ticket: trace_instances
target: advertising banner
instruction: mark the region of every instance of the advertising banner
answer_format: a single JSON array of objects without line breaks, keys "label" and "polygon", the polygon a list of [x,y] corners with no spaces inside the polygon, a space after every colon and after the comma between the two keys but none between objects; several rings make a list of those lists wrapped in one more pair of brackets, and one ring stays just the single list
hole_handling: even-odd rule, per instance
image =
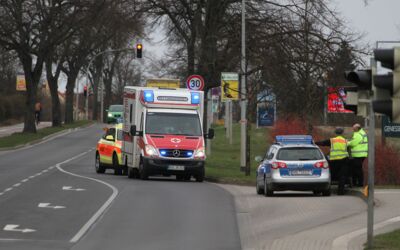
[{"label": "advertising banner", "polygon": [[16,90],[19,91],[26,91],[26,83],[24,74],[18,74],[16,80]]},{"label": "advertising banner", "polygon": [[179,88],[180,86],[180,80],[178,79],[166,79],[160,78],[158,79],[147,79],[146,83],[146,87],[151,87],[168,88]]},{"label": "advertising banner", "polygon": [[328,100],[327,104],[329,113],[352,113],[352,111],[348,110],[347,111],[344,107],[344,103],[346,99],[346,93],[342,87],[328,87]]},{"label": "advertising banner", "polygon": [[222,72],[221,75],[221,101],[224,102],[228,100],[238,100],[239,98],[239,77],[238,73],[230,72]]},{"label": "advertising banner", "polygon": [[275,108],[276,106],[272,103],[259,103],[257,106],[257,127],[261,127],[272,126],[274,125],[275,117],[276,111],[275,113]]}]

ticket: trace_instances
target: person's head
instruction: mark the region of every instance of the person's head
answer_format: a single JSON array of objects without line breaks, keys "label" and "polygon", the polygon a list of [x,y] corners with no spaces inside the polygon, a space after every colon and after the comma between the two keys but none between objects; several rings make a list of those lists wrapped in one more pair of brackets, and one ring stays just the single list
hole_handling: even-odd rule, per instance
[{"label": "person's head", "polygon": [[341,127],[336,127],[334,132],[335,132],[336,135],[342,135],[344,131],[345,130]]},{"label": "person's head", "polygon": [[354,124],[352,128],[354,132],[356,132],[360,130],[361,129],[361,125],[357,123],[355,124]]}]

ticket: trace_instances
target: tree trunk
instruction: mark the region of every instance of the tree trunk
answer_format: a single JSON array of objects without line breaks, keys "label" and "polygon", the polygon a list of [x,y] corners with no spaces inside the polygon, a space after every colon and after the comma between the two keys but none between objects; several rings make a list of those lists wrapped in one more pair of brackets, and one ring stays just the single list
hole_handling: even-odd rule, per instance
[{"label": "tree trunk", "polygon": [[52,107],[52,126],[55,127],[59,127],[62,125],[61,120],[61,109],[60,102],[58,94],[58,81],[60,70],[61,69],[57,69],[56,73],[53,77],[52,66],[52,65],[51,61],[47,61],[46,64],[46,73],[51,95]]},{"label": "tree trunk", "polygon": [[66,90],[66,95],[65,114],[65,124],[68,124],[73,123],[73,105],[74,93],[75,83],[78,75],[78,71],[70,71],[68,75]]},{"label": "tree trunk", "polygon": [[26,89],[25,98],[26,96],[25,105],[24,122],[24,126],[23,133],[36,133],[35,114],[35,106],[36,100],[37,88],[40,78],[42,71],[43,66],[43,62],[42,58],[37,58],[35,67],[32,72],[32,59],[31,55],[28,55],[21,51],[17,51],[20,61],[23,66],[26,84]]}]

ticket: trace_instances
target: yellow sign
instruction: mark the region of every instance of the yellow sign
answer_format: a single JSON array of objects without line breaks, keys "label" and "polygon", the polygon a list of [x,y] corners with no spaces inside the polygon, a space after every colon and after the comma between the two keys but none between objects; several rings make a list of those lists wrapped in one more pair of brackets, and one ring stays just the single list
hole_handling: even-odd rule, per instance
[{"label": "yellow sign", "polygon": [[16,85],[16,90],[19,91],[26,91],[26,85],[25,76],[23,74],[19,74],[18,76],[17,74]]},{"label": "yellow sign", "polygon": [[221,75],[221,101],[234,100],[238,100],[239,98],[239,77],[237,73],[230,73],[222,72]]},{"label": "yellow sign", "polygon": [[159,78],[161,79],[147,79],[146,84],[147,87],[151,87],[168,88],[179,88],[180,86],[180,80],[178,79],[165,79]]}]

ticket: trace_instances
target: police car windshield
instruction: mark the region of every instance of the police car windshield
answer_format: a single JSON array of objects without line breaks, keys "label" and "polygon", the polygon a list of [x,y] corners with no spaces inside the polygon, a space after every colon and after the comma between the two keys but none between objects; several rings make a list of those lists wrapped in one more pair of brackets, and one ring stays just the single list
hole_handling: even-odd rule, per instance
[{"label": "police car windshield", "polygon": [[200,122],[199,118],[197,114],[168,113],[147,112],[145,133],[150,134],[170,134],[177,135],[198,136],[202,136]]},{"label": "police car windshield", "polygon": [[292,161],[300,161],[315,160],[319,160],[323,159],[323,156],[321,152],[316,148],[306,148],[296,147],[292,147],[290,148],[281,148],[278,152],[277,156],[277,160]]},{"label": "police car windshield", "polygon": [[112,112],[123,112],[123,105],[112,105],[109,107],[109,111]]}]

